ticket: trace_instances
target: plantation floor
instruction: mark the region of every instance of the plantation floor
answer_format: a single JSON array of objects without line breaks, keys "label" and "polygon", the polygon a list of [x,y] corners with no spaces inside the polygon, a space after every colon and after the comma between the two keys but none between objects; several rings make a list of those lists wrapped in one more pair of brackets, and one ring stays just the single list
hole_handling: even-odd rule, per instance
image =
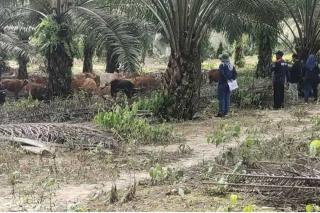
[{"label": "plantation floor", "polygon": [[[256,129],[263,133],[264,137],[275,137],[284,131],[288,134],[297,135],[307,126],[312,124],[311,120],[320,113],[317,105],[309,105],[307,114],[304,109],[298,107],[293,109],[277,111],[240,111],[225,119],[209,118],[205,120],[188,122],[180,124],[173,124],[176,132],[185,138],[184,145],[178,144],[171,144],[167,146],[129,146],[117,155],[106,154],[102,150],[88,151],[59,152],[55,161],[48,158],[40,159],[36,156],[26,155],[16,148],[8,147],[0,151],[0,163],[5,169],[0,170],[0,211],[26,210],[59,211],[71,210],[110,211],[209,211],[222,210],[229,202],[227,197],[212,196],[207,186],[201,185],[201,178],[205,175],[207,162],[214,162],[226,148],[236,146],[247,138],[251,130]],[[158,162],[161,166],[184,171],[184,177],[170,183],[166,182],[156,186],[150,186],[148,170]],[[236,122],[241,126],[241,133],[240,138],[218,146],[207,143],[207,138],[214,130],[222,124],[234,125]],[[126,192],[126,188],[132,185],[134,180],[139,183],[135,198],[130,202],[123,204],[118,203],[111,205],[108,201],[108,194],[114,182],[120,194]],[[175,191],[169,196],[171,190],[182,188],[187,188],[191,193],[181,197]],[[250,196],[242,200],[246,203],[256,203]],[[270,210],[270,208],[258,207],[257,210]],[[11,193],[14,187],[15,193]]]}]

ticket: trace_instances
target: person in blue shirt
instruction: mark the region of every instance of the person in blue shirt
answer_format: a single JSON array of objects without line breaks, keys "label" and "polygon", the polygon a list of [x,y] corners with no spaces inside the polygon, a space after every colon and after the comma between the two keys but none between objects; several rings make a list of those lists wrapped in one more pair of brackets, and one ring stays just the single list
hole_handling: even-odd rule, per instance
[{"label": "person in blue shirt", "polygon": [[277,51],[279,52],[276,52],[276,62],[272,65],[272,69],[271,70],[273,74],[273,79],[274,99],[274,109],[279,109],[284,107],[284,93],[285,83],[287,79],[288,71],[288,65],[283,59],[283,55],[285,54],[281,51]]},{"label": "person in blue shirt", "polygon": [[304,85],[304,97],[305,103],[308,103],[308,101],[311,95],[315,96],[314,97],[314,100],[317,101],[318,97],[318,93],[319,75],[320,71],[318,65],[317,59],[315,55],[311,54],[309,56],[303,69]]},{"label": "person in blue shirt", "polygon": [[218,91],[219,111],[219,113],[214,117],[224,117],[228,114],[230,105],[230,97],[231,93],[229,88],[228,81],[233,80],[235,80],[237,76],[236,72],[235,67],[231,64],[229,55],[225,53],[219,56],[219,57],[222,63],[220,64],[219,69],[219,74]]}]

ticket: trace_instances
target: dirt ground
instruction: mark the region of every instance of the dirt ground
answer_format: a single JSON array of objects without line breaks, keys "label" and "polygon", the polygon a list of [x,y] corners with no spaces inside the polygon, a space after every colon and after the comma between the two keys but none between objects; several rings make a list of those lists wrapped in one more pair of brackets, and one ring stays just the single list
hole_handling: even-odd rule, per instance
[{"label": "dirt ground", "polygon": [[[0,150],[0,211],[89,211],[210,211],[225,210],[230,200],[228,194],[218,196],[210,192],[210,187],[201,183],[208,173],[208,165],[214,164],[215,159],[230,147],[237,147],[254,130],[258,131],[265,137],[274,137],[283,133],[297,135],[305,128],[312,123],[312,119],[318,116],[320,112],[317,105],[310,105],[304,110],[309,113],[302,113],[299,107],[278,111],[269,111],[251,110],[234,112],[228,118],[222,119],[208,117],[204,120],[173,124],[176,133],[185,139],[180,143],[163,146],[139,146],[129,145],[125,147],[118,153],[111,153],[98,149],[87,151],[75,151],[59,150],[55,159],[31,155],[27,155],[18,148],[8,146]],[[240,138],[218,146],[207,143],[207,138],[218,127],[222,124],[232,125],[237,123],[241,128]],[[170,167],[175,171],[182,171],[183,175],[173,180],[151,185],[149,169],[158,163],[164,168]],[[120,197],[128,191],[127,187],[131,186],[135,180],[138,184],[135,196],[132,201],[122,204],[118,202],[114,204],[109,203],[109,191],[114,183],[117,187]],[[255,201],[251,196],[240,198],[239,208],[249,204],[255,205]],[[256,205],[254,210],[267,211],[276,209]],[[178,190],[183,189],[183,196]]]}]

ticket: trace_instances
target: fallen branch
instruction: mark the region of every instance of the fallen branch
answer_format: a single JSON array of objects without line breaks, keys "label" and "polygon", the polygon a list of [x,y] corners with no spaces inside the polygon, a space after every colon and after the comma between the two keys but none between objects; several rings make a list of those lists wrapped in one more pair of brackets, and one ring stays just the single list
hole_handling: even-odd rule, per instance
[{"label": "fallen branch", "polygon": [[38,147],[26,146],[21,146],[21,148],[27,152],[38,155],[49,155],[53,156],[54,155],[50,150],[43,148]]},{"label": "fallen branch", "polygon": [[42,143],[35,140],[24,138],[12,137],[8,137],[0,136],[0,140],[5,140],[20,144],[22,149],[23,149],[34,154],[38,154],[41,155],[45,154],[49,154],[53,155],[53,152],[47,147]]},{"label": "fallen branch", "polygon": [[[0,137],[6,139],[14,137],[19,138],[27,138],[34,142],[34,141],[43,142],[44,144],[61,145],[63,144],[64,146],[73,145],[78,146],[82,148],[95,147],[98,145],[103,145],[105,148],[114,149],[118,147],[118,144],[113,135],[111,131],[103,131],[98,129],[77,125],[68,124],[60,123],[26,123],[22,124],[12,124],[0,125]],[[33,144],[32,146],[38,146]]]},{"label": "fallen branch", "polygon": [[41,148],[45,148],[46,147],[42,144],[44,143],[40,143],[37,141],[25,138],[13,137],[8,137],[0,136],[0,140],[5,140],[14,142],[18,143],[22,145],[27,145]]},{"label": "fallen branch", "polygon": [[320,192],[320,188],[318,187],[311,187],[293,186],[289,186],[271,185],[253,184],[249,184],[227,183],[209,182],[206,181],[201,183],[206,184],[218,185],[229,186],[243,187],[264,188],[270,188],[287,189],[291,189],[308,190],[314,190]]},{"label": "fallen branch", "polygon": [[246,177],[263,178],[278,179],[282,179],[299,180],[304,180],[319,181],[320,183],[320,177],[296,177],[280,176],[275,176],[259,175],[245,174],[241,174],[225,173],[216,173],[220,175],[231,176]]}]

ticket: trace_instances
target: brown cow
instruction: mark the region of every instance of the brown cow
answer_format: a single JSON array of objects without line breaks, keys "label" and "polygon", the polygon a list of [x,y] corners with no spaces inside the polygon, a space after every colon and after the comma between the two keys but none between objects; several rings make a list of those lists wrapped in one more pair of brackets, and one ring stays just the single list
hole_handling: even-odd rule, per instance
[{"label": "brown cow", "polygon": [[97,88],[98,90],[96,82],[94,80],[90,78],[86,78],[83,83],[79,88],[79,90],[84,91],[89,94],[93,95],[93,94],[97,93]]},{"label": "brown cow", "polygon": [[84,83],[86,79],[87,78],[74,78],[73,80],[72,78],[71,86],[72,90],[79,90],[79,89]]},{"label": "brown cow", "polygon": [[211,70],[208,72],[209,83],[212,84],[214,82],[218,82],[220,77],[219,76],[219,70],[215,69]]},{"label": "brown cow", "polygon": [[31,82],[43,85],[48,85],[48,77],[36,75],[33,75],[29,77],[29,78]]},{"label": "brown cow", "polygon": [[153,90],[160,89],[161,87],[161,81],[154,78],[150,76],[141,76],[133,79],[133,82],[136,88],[143,89]]},{"label": "brown cow", "polygon": [[22,93],[23,91],[25,97],[29,97],[30,95],[33,99],[44,100],[49,100],[49,91],[46,87],[41,84],[33,83],[34,82],[30,82],[22,89]]},{"label": "brown cow", "polygon": [[18,99],[18,95],[19,93],[23,88],[25,86],[29,83],[28,80],[9,79],[8,79],[5,79],[0,82],[1,86],[0,84],[1,89],[4,89],[10,92],[14,93],[15,99]]},{"label": "brown cow", "polygon": [[94,73],[80,73],[82,74],[78,74],[74,76],[74,79],[83,79],[90,78],[94,80],[99,87],[100,83],[100,76],[99,76]]}]

